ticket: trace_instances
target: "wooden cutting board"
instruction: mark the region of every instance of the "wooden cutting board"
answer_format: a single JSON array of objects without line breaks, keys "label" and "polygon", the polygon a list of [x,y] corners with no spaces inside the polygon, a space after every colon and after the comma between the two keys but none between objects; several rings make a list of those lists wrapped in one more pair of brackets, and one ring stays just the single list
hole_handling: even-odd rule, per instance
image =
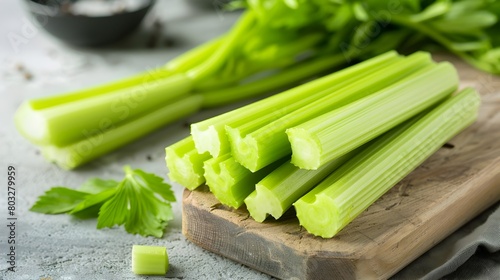
[{"label": "wooden cutting board", "polygon": [[473,86],[482,94],[482,105],[478,121],[449,142],[455,147],[444,147],[382,197],[332,239],[324,239],[310,235],[300,226],[292,211],[279,221],[267,220],[263,223],[258,223],[251,219],[246,209],[233,210],[220,204],[205,187],[193,192],[185,191],[183,199],[182,229],[186,238],[199,246],[276,277],[286,279],[382,279],[390,277],[458,228],[500,199],[500,78],[477,71],[450,56],[436,55],[434,59],[452,61],[459,71],[463,86]]}]

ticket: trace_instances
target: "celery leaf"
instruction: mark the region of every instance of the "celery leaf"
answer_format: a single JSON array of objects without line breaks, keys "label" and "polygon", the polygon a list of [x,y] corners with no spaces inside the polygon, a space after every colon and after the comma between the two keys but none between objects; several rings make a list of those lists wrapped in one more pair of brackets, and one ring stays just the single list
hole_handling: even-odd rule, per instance
[{"label": "celery leaf", "polygon": [[118,182],[112,179],[106,180],[98,178],[91,178],[81,185],[78,189],[78,191],[96,194],[109,189],[111,188],[115,188],[118,184]]},{"label": "celery leaf", "polygon": [[162,237],[164,229],[168,221],[173,218],[170,202],[175,201],[175,197],[168,184],[165,184],[161,178],[155,175],[138,169],[134,170],[127,166],[124,169],[126,174],[125,179],[119,183],[116,193],[110,200],[104,203],[100,210],[98,220],[97,228],[112,227],[116,225],[124,225],[125,229],[130,233],[148,236]]},{"label": "celery leaf", "polygon": [[97,226],[98,229],[109,227],[124,225],[127,232],[144,236],[162,237],[165,227],[173,217],[171,202],[175,202],[176,198],[170,186],[161,177],[143,171],[139,169],[132,170],[129,166],[124,166],[125,177],[122,181],[106,180],[95,178],[90,179],[77,190],[61,187],[54,187],[41,196],[30,210],[36,212],[47,214],[56,214],[67,213],[80,218],[98,218]]},{"label": "celery leaf", "polygon": [[30,211],[35,212],[47,214],[59,214],[69,212],[89,195],[89,193],[79,191],[63,187],[57,186],[59,187],[54,187],[49,190],[45,192],[45,194],[39,197],[37,201],[30,209]]}]

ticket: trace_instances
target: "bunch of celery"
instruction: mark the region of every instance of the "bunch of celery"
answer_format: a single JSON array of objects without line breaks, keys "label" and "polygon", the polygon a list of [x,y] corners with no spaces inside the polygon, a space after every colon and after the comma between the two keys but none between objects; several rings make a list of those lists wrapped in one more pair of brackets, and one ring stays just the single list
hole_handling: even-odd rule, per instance
[{"label": "bunch of celery", "polygon": [[166,160],[170,178],[193,190],[205,182],[220,203],[236,208],[245,204],[252,217],[261,223],[269,214],[278,220],[294,203],[301,224],[312,234],[330,238],[384,193],[420,164],[448,140],[476,120],[479,103],[478,94],[470,88],[453,96],[458,87],[458,76],[452,64],[433,62],[428,53],[418,52],[406,57],[391,51],[332,74],[246,106],[192,125],[190,137],[166,148]]},{"label": "bunch of celery", "polygon": [[329,44],[333,51],[340,51],[349,56],[363,51],[367,48],[376,49],[385,46],[399,50],[413,50],[420,49],[429,44],[439,45],[479,69],[496,74],[500,74],[500,34],[498,33],[500,12],[500,0],[410,0],[390,1],[368,0],[343,0],[337,1],[319,0],[242,0],[233,4],[246,7],[254,12],[260,20],[271,25],[293,27],[302,26],[321,25],[331,32],[343,30],[350,33],[358,33],[358,40],[352,41],[344,41],[336,37],[332,37]]},{"label": "bunch of celery", "polygon": [[[356,1],[302,0],[244,0],[232,2],[231,7],[247,9],[232,29],[225,34],[186,53],[157,69],[105,85],[70,93],[26,101],[19,109],[15,117],[18,130],[29,140],[40,147],[46,158],[65,168],[74,168],[140,137],[168,123],[184,117],[206,107],[216,106],[295,85],[308,78],[320,75],[331,69],[376,56],[390,50],[412,50],[423,47],[430,42],[439,44],[476,67],[492,73],[500,73],[500,37],[495,30],[499,28],[497,18],[500,13],[500,0],[448,0],[430,1],[404,0],[395,2],[370,0]],[[252,170],[267,164],[276,158],[263,159],[256,163]],[[252,137],[267,137],[257,132]],[[241,131],[233,131],[236,138]],[[281,150],[281,156],[288,151]]]}]

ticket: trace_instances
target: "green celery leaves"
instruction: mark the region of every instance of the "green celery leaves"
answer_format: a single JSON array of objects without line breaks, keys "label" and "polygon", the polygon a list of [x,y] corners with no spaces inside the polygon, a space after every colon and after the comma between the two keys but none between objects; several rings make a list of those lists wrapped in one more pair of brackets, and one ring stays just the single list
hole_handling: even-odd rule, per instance
[{"label": "green celery leaves", "polygon": [[54,187],[47,191],[43,196],[39,197],[38,201],[32,206],[31,211],[36,212],[47,214],[58,214],[65,213],[70,211],[74,208],[87,197],[89,193],[79,191],[63,187]]},{"label": "green celery leaves", "polygon": [[56,214],[67,213],[80,218],[98,218],[97,228],[112,227],[116,225],[124,225],[127,232],[144,236],[162,237],[164,229],[173,217],[171,202],[175,202],[175,196],[169,185],[164,182],[162,178],[138,169],[133,170],[128,166],[124,166],[125,178],[119,182],[112,180],[105,180],[97,178],[90,179],[77,190],[63,187],[54,187],[41,196],[30,210],[36,212],[47,214]]}]

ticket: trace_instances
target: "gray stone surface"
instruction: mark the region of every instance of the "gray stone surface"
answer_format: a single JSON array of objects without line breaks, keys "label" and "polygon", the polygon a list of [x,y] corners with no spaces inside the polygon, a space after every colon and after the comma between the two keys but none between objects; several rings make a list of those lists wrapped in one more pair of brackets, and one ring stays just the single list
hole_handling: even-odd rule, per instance
[{"label": "gray stone surface", "polygon": [[[46,162],[35,148],[19,135],[13,125],[13,114],[22,101],[28,98],[45,96],[107,82],[158,66],[190,48],[212,38],[228,29],[237,18],[238,14],[223,12],[216,8],[203,11],[194,9],[181,0],[158,1],[139,30],[123,41],[112,46],[93,50],[70,47],[52,38],[37,27],[31,26],[29,17],[22,7],[22,1],[0,1],[0,168],[2,186],[0,192],[0,279],[164,279],[165,277],[151,277],[135,276],[131,271],[131,248],[133,244],[161,245],[168,248],[171,268],[165,278],[172,279],[269,279],[270,277],[227,259],[206,251],[188,242],[181,234],[181,212],[180,203],[174,204],[175,217],[163,238],[144,237],[127,234],[123,228],[96,230],[96,220],[80,220],[64,215],[43,215],[28,211],[36,198],[52,186],[61,185],[75,188],[90,177],[96,177],[120,179],[122,175],[122,166],[127,164],[166,177],[166,169],[164,165],[164,147],[189,134],[183,120],[170,125],[140,140],[74,171],[65,171]],[[17,272],[7,272],[8,235],[6,174],[9,164],[17,168],[16,185],[16,260]],[[426,269],[423,276],[440,264],[433,259],[437,252],[452,251],[462,236],[468,234],[468,226],[459,231],[398,274],[393,279],[413,279],[411,271]],[[157,48],[147,48],[151,27],[156,18],[164,24],[162,29],[163,41]],[[200,113],[188,118],[189,123],[232,109],[226,107]],[[484,256],[498,270],[498,252],[496,258],[492,255]],[[172,184],[179,202],[182,192],[182,186]],[[29,81],[23,72],[18,70],[20,64],[32,77]],[[173,39],[175,44],[169,47],[164,44],[167,37]],[[12,38],[23,38],[20,44],[12,44]],[[476,279],[486,279],[481,274]],[[498,222],[493,221],[493,226],[498,226]]]}]

